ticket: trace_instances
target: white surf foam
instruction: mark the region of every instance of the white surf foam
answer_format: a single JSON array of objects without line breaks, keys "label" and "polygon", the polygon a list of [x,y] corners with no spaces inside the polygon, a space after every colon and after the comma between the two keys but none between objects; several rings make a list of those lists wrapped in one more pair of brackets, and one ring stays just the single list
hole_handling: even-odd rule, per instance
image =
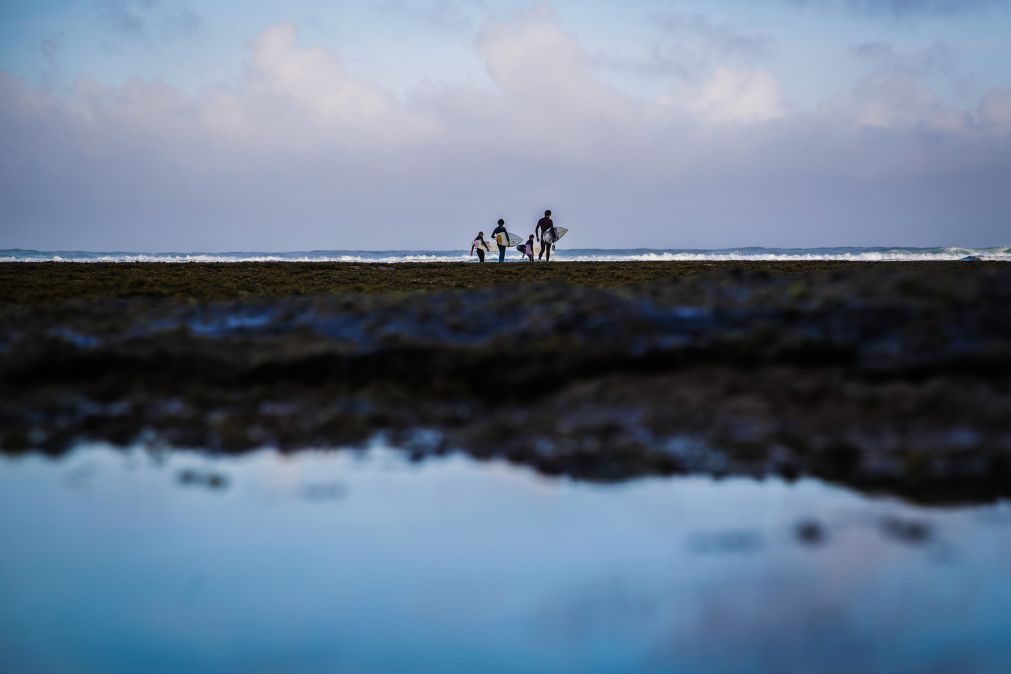
[{"label": "white surf foam", "polygon": [[[936,248],[830,248],[808,249],[758,248],[702,250],[653,249],[558,249],[551,258],[560,262],[684,261],[689,262],[724,261],[848,261],[857,262],[916,261],[956,261],[974,258],[989,261],[1011,261],[1011,247],[971,248],[958,247]],[[360,263],[476,262],[477,258],[469,256],[463,251],[353,251],[178,253],[0,250],[0,262],[55,262],[122,263],[152,262],[171,263],[307,262]],[[516,251],[510,250],[506,258],[512,262],[522,262],[523,258]],[[487,258],[493,262],[497,259],[494,251]]]}]

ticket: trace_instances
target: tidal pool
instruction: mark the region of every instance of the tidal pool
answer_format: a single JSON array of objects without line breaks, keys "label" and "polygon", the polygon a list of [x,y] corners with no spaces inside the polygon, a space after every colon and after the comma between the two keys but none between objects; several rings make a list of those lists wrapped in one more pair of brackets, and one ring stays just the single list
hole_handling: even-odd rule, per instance
[{"label": "tidal pool", "polygon": [[1011,659],[1011,505],[924,509],[892,499],[872,498],[818,482],[686,477],[642,480],[606,486],[551,479],[504,463],[480,463],[457,455],[413,465],[391,450],[279,453],[266,450],[239,457],[216,458],[188,452],[120,451],[89,445],[58,461],[36,456],[0,459],[0,666],[3,672],[708,672],[1006,672]]}]

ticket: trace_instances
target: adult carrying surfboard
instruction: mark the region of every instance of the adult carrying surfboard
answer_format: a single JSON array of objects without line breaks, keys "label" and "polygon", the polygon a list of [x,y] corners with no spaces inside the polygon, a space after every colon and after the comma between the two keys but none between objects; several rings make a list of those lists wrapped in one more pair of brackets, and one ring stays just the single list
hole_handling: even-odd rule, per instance
[{"label": "adult carrying surfboard", "polygon": [[539,220],[535,228],[535,234],[537,241],[541,243],[538,259],[546,255],[545,260],[550,262],[550,257],[554,242],[560,238],[557,232],[551,217],[552,211],[546,210],[543,217]]},{"label": "adult carrying surfboard", "polygon": [[[554,247],[554,243],[543,243],[550,237],[546,237],[543,241],[534,242],[534,235],[530,235],[530,243],[533,248],[533,256],[539,255],[542,250],[545,246]],[[568,228],[557,226],[554,228],[555,234],[554,239],[555,243],[566,235]],[[522,255],[526,256],[526,242],[513,247]]]}]

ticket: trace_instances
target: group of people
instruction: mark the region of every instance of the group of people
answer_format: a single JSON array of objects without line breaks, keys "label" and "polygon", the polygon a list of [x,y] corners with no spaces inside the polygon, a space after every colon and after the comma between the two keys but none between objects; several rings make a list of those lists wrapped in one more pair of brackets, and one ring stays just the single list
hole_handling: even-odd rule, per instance
[{"label": "group of people", "polygon": [[[554,241],[558,238],[555,229],[550,210],[546,210],[543,217],[538,221],[534,232],[522,246],[521,252],[532,262],[534,261],[535,239],[542,244],[538,253],[538,259],[549,261]],[[504,261],[506,251],[510,243],[510,237],[505,225],[505,219],[498,219],[496,228],[492,232],[492,239],[497,243],[499,254],[499,263]],[[485,251],[491,251],[491,246],[484,238],[484,234],[482,230],[473,241],[470,253],[471,257],[476,252],[480,262],[485,262]]]}]

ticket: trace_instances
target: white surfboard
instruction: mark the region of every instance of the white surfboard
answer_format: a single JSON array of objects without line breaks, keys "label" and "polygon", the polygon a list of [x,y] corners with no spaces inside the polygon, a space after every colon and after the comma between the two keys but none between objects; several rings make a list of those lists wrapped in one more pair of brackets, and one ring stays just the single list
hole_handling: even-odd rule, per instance
[{"label": "white surfboard", "polygon": [[[567,233],[568,229],[564,227],[554,227],[555,235],[554,240],[550,243],[554,243],[561,239]],[[546,239],[542,235],[542,240]]]},{"label": "white surfboard", "polygon": [[[497,239],[500,237],[504,239],[505,237],[501,233],[495,237],[497,238],[491,240],[485,239],[485,244],[484,249],[487,254],[498,254]],[[514,247],[524,241],[520,236],[510,233],[509,236],[509,242],[508,247]]]},{"label": "white surfboard", "polygon": [[[499,244],[504,245],[507,247],[513,247],[523,242],[523,239],[519,236],[510,232],[507,241],[504,233],[495,234],[495,242]],[[498,249],[493,246],[493,248]]]},{"label": "white surfboard", "polygon": [[[539,256],[541,251],[542,245],[554,245],[540,242],[535,239],[533,243],[533,254],[535,258]],[[564,227],[555,227],[555,243],[559,240],[567,233],[568,229]]]}]

